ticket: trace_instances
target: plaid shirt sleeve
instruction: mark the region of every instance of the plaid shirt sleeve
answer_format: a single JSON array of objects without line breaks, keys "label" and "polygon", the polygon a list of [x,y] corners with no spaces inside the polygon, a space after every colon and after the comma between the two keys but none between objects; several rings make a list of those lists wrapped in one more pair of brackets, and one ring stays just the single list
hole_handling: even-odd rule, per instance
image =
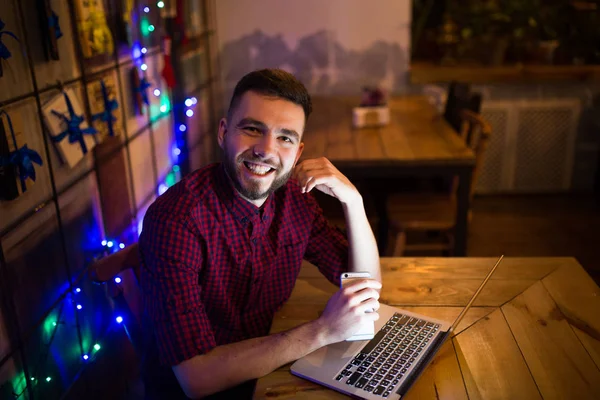
[{"label": "plaid shirt sleeve", "polygon": [[204,259],[201,239],[191,231],[185,221],[164,211],[152,210],[151,207],[144,220],[144,228],[139,241],[141,260],[140,282],[144,296],[144,306],[153,323],[160,360],[163,365],[176,365],[187,359],[207,352],[216,346],[213,330],[201,299],[201,287],[198,283],[198,275]]},{"label": "plaid shirt sleeve", "polygon": [[341,273],[347,270],[349,258],[349,249],[347,239],[341,231],[330,224],[324,216],[322,210],[314,197],[311,195],[306,197],[309,202],[309,206],[315,215],[312,226],[308,245],[304,257],[308,261],[318,267],[321,272],[330,282],[339,287]]}]

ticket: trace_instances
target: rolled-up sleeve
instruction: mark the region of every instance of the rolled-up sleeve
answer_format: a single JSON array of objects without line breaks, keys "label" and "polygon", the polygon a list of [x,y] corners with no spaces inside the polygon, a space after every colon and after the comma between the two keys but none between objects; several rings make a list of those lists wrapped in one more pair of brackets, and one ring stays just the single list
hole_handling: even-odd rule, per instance
[{"label": "rolled-up sleeve", "polygon": [[322,211],[313,196],[307,197],[311,211],[315,213],[307,248],[304,257],[308,261],[317,266],[323,275],[336,286],[340,286],[340,279],[341,273],[347,270],[349,254],[348,253],[348,241],[344,234],[338,229],[330,224],[324,216]]},{"label": "rolled-up sleeve", "polygon": [[140,285],[142,289],[145,309],[152,321],[161,364],[171,366],[176,365],[199,354],[205,353],[216,346],[213,329],[206,313],[201,297],[202,289],[199,283],[199,275],[205,256],[203,252],[203,240],[191,230],[186,221],[160,212],[153,212],[151,207],[144,220],[144,226],[139,242],[141,260]]}]

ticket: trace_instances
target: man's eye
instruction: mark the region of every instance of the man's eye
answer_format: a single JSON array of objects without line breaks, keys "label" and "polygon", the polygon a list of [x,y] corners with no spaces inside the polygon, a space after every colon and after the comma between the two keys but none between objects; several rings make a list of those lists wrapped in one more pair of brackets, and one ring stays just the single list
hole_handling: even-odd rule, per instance
[{"label": "man's eye", "polygon": [[255,127],[244,127],[243,129],[246,131],[254,133],[258,133],[260,131]]},{"label": "man's eye", "polygon": [[281,140],[288,143],[293,143],[292,139],[286,136],[282,136],[281,138],[280,136],[280,140]]}]

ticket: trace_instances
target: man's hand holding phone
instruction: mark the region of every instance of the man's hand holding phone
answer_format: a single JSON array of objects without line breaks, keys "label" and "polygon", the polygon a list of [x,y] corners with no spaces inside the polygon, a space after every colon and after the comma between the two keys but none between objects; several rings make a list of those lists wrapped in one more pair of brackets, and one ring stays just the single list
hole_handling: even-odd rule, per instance
[{"label": "man's hand holding phone", "polygon": [[354,273],[348,272],[341,275],[341,289],[330,298],[324,311],[320,318],[326,328],[329,344],[346,340],[367,340],[374,337],[374,322],[380,318],[377,312],[379,308],[379,289],[381,289],[381,283],[369,278],[369,273]]}]

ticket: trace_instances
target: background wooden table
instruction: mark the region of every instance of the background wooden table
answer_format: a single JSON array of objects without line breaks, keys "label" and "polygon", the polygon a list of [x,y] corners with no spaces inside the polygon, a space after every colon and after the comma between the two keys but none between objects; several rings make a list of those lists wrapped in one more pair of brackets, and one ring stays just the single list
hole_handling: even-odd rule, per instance
[{"label": "background wooden table", "polygon": [[[600,289],[574,258],[505,258],[488,284],[459,326],[456,335],[443,348],[407,395],[408,399],[600,399]],[[381,299],[383,303],[453,322],[496,260],[491,258],[382,258],[383,288]],[[319,317],[329,297],[337,290],[312,265],[305,263],[291,297],[275,317],[271,331],[275,333]],[[341,394],[291,375],[286,365],[258,381],[255,398],[282,399],[286,398],[315,399],[346,398]]]},{"label": "background wooden table", "polygon": [[[336,167],[352,178],[391,178],[401,176],[458,176],[460,180],[457,196],[457,220],[454,255],[459,256],[466,256],[467,219],[469,200],[470,181],[475,161],[475,156],[458,135],[435,110],[423,96],[392,97],[389,102],[391,120],[389,125],[380,128],[352,129],[352,108],[359,103],[359,97],[313,97],[313,113],[309,119],[303,140],[305,144],[302,159],[322,157],[327,157]],[[385,199],[381,199],[380,204],[384,203]],[[383,225],[382,232],[387,231]]]}]

